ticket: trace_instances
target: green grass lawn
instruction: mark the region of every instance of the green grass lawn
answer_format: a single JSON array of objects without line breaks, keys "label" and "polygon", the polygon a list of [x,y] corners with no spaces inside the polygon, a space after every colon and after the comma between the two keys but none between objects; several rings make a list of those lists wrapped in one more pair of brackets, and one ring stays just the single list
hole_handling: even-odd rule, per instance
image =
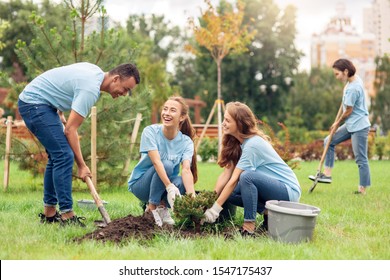
[{"label": "green grass lawn", "polygon": [[[318,216],[312,241],[296,244],[287,244],[275,241],[267,237],[245,239],[238,235],[230,240],[214,236],[195,239],[186,239],[171,235],[160,235],[149,241],[127,240],[120,245],[106,244],[90,241],[77,244],[71,241],[74,237],[81,236],[94,230],[93,220],[101,218],[98,211],[79,208],[75,202],[76,214],[87,217],[87,228],[77,228],[73,227],[61,228],[57,225],[40,225],[38,215],[42,210],[42,178],[32,178],[29,173],[18,170],[16,165],[12,164],[8,190],[0,193],[0,233],[1,237],[0,256],[2,260],[83,260],[87,259],[116,260],[233,260],[370,260],[390,260],[390,161],[371,161],[372,185],[366,196],[353,195],[358,183],[358,173],[356,164],[352,161],[336,162],[331,185],[318,184],[314,192],[309,195],[308,191],[312,182],[306,177],[316,172],[318,162],[301,162],[299,169],[295,170],[302,187],[301,202],[321,208],[321,212]],[[142,211],[136,198],[128,192],[126,184],[120,187],[99,186],[100,197],[109,202],[106,208],[112,220],[130,215],[141,215]],[[199,163],[199,181],[195,188],[212,190],[221,169],[214,163]],[[79,183],[74,186],[74,201],[81,199],[92,199],[85,184]],[[236,219],[239,224],[243,218],[243,210],[238,208]],[[3,181],[3,163],[0,163],[1,171],[1,181]]]}]

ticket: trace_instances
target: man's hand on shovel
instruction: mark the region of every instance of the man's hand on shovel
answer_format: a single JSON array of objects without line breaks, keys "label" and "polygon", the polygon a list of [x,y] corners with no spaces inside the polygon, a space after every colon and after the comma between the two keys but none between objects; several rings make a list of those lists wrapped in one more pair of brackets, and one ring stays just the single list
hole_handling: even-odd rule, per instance
[{"label": "man's hand on shovel", "polygon": [[86,182],[86,179],[87,177],[92,178],[92,174],[88,166],[84,165],[86,166],[79,167],[78,170],[78,178],[79,178],[84,182]]}]

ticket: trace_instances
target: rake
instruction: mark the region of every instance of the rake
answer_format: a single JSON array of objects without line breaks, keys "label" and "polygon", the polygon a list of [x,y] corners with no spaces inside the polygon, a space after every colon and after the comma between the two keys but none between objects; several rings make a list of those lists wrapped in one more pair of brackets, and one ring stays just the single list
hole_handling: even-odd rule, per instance
[{"label": "rake", "polygon": [[[314,181],[312,185],[309,190],[309,193],[312,193],[316,186],[318,182],[319,177],[321,173],[325,157],[332,139],[338,127],[333,127],[329,135],[328,140],[325,147],[320,160],[315,177]],[[335,119],[335,123],[338,120],[342,113],[343,109],[343,104],[341,103],[339,110]]]}]

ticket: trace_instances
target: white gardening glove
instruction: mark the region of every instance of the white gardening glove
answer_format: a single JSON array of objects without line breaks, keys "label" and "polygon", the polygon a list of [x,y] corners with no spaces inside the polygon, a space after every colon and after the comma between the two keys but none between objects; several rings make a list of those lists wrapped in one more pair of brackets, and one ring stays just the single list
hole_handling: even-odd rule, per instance
[{"label": "white gardening glove", "polygon": [[166,187],[167,195],[167,199],[169,204],[172,210],[174,206],[174,201],[176,196],[182,197],[181,196],[179,189],[172,183],[171,183]]},{"label": "white gardening glove", "polygon": [[204,218],[201,220],[201,224],[205,223],[203,222],[210,223],[214,223],[217,219],[218,218],[220,213],[223,209],[217,202],[215,202],[212,207],[206,210],[204,214]]}]

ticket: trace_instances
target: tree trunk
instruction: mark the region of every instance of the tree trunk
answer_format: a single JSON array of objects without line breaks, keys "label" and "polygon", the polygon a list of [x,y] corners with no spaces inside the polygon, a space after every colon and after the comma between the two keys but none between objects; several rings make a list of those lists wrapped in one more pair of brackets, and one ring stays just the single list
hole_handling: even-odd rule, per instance
[{"label": "tree trunk", "polygon": [[218,107],[217,105],[218,127],[218,157],[219,157],[221,149],[222,143],[222,118],[221,105],[222,101],[221,86],[221,67],[222,59],[217,59],[217,69],[218,73],[217,90],[218,98],[217,102]]}]

